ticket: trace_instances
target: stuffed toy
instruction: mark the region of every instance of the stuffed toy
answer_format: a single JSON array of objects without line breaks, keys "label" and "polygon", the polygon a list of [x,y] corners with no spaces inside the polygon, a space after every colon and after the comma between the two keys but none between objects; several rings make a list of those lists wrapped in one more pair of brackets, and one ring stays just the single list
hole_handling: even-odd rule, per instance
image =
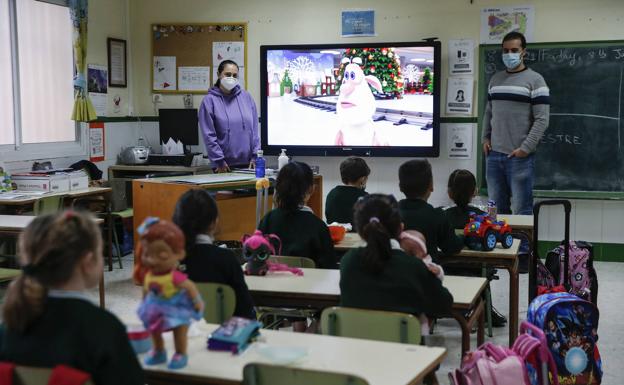
[{"label": "stuffed toy", "polygon": [[245,266],[245,275],[254,275],[265,276],[268,272],[279,271],[283,271],[290,272],[296,275],[303,275],[303,271],[299,269],[290,267],[284,264],[272,262],[268,261],[271,255],[277,255],[281,254],[281,241],[277,235],[271,234],[264,235],[260,230],[256,230],[252,235],[245,234],[242,239],[243,247],[243,256],[247,262]]}]

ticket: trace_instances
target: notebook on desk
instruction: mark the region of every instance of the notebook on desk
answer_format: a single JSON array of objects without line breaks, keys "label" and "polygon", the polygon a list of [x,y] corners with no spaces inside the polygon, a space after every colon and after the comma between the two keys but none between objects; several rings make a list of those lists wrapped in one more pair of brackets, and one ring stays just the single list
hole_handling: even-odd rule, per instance
[{"label": "notebook on desk", "polygon": [[174,177],[168,181],[174,183],[193,184],[211,184],[242,181],[254,180],[256,176],[247,174],[228,173],[226,174],[204,174],[188,176],[178,177]]}]

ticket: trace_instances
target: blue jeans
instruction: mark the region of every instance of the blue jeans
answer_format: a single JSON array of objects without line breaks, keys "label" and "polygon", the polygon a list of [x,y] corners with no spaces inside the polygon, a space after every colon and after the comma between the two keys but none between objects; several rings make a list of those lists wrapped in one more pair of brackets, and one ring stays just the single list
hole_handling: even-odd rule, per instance
[{"label": "blue jeans", "polygon": [[[535,155],[531,154],[525,158],[509,157],[505,154],[499,152],[491,151],[486,159],[486,178],[488,189],[488,198],[496,202],[498,213],[503,214],[508,214],[531,215],[533,206],[533,192],[535,160]],[[522,240],[520,247],[519,253],[529,253],[529,246],[527,240]]]}]

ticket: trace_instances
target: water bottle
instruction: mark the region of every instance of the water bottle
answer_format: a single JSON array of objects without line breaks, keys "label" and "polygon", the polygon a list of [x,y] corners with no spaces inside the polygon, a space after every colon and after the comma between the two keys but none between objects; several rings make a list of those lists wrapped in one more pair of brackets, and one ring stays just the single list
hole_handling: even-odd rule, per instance
[{"label": "water bottle", "polygon": [[255,174],[256,178],[264,178],[265,176],[265,169],[266,163],[264,158],[263,157],[263,150],[258,150],[257,152],[257,156],[255,164]]},{"label": "water bottle", "polygon": [[287,155],[286,154],[286,149],[282,149],[281,151],[282,151],[278,158],[278,171],[282,169],[283,167],[289,163],[289,159]]},{"label": "water bottle", "polygon": [[497,215],[497,211],[496,202],[492,200],[489,200],[487,204],[487,214],[494,220],[496,220]]}]

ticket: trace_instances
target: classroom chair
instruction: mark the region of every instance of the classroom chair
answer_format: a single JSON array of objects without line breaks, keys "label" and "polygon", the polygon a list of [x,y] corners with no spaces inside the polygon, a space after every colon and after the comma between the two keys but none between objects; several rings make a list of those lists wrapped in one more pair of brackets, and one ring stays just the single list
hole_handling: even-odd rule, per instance
[{"label": "classroom chair", "polygon": [[58,213],[58,211],[62,210],[65,196],[63,195],[54,195],[52,196],[44,196],[38,199],[33,205],[33,211],[35,216]]},{"label": "classroom chair", "polygon": [[290,256],[271,256],[268,260],[272,262],[285,264],[290,267],[305,268],[316,268],[315,261],[309,258],[304,257]]},{"label": "classroom chair", "polygon": [[322,334],[345,337],[411,344],[421,344],[421,326],[419,320],[414,315],[396,312],[340,307],[333,307],[324,309],[321,315],[321,330]]},{"label": "classroom chair", "polygon": [[[50,377],[54,369],[50,368],[43,368],[23,366],[15,366],[13,382],[16,385],[47,385]],[[83,384],[86,385],[93,385],[93,381],[89,380]]]},{"label": "classroom chair", "polygon": [[11,281],[22,273],[20,269],[0,268],[0,283],[10,282]]},{"label": "classroom chair", "polygon": [[234,290],[228,285],[216,283],[195,283],[204,303],[204,319],[209,323],[221,324],[228,319],[231,318],[234,313],[236,304],[236,298]]},{"label": "classroom chair", "polygon": [[368,382],[361,378],[353,375],[320,371],[303,369],[292,367],[271,365],[256,363],[250,363],[245,366],[243,370],[243,385],[315,385],[319,384],[328,385],[368,385]]}]

